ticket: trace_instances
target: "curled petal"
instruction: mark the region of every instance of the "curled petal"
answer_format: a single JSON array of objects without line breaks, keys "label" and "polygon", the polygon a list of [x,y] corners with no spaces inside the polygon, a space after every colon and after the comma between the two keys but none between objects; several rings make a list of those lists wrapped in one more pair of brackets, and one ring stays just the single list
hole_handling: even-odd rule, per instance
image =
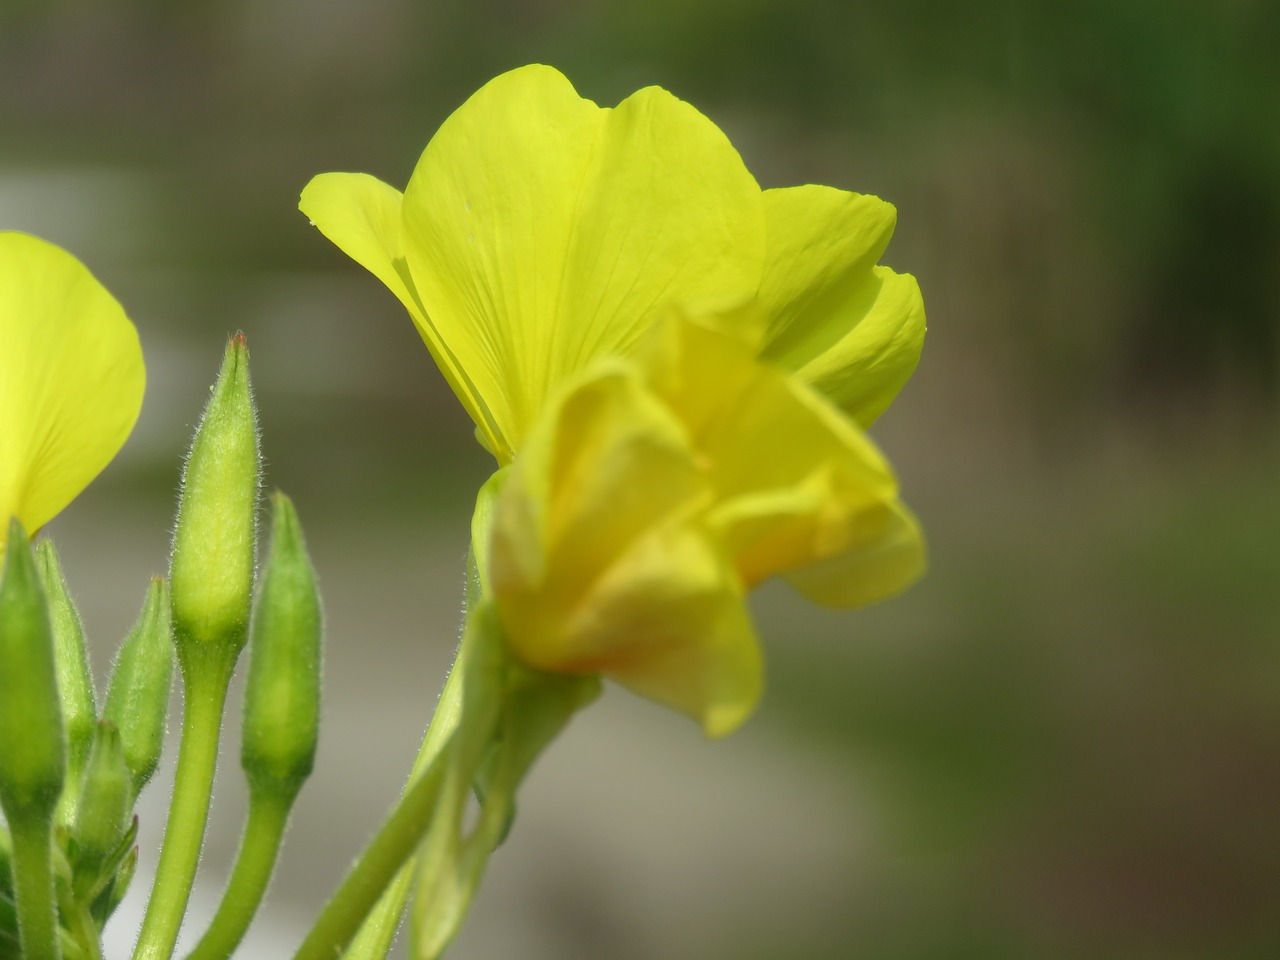
[{"label": "curled petal", "polygon": [[763,687],[763,658],[745,605],[743,587],[733,566],[704,531],[690,526],[658,530],[639,540],[597,583],[590,625],[598,629],[608,623],[611,632],[644,640],[613,649],[602,672],[635,692],[683,712],[698,720],[708,736],[720,737],[737,728],[757,706]]},{"label": "curled petal", "polygon": [[[744,584],[750,587],[773,575],[808,567],[853,551],[866,554],[871,567],[871,548],[889,534],[880,517],[898,512],[896,481],[886,461],[868,438],[824,398],[790,374],[756,358],[750,342],[725,331],[735,327],[751,329],[750,321],[726,322],[723,317],[693,318],[675,315],[657,329],[650,344],[640,355],[653,388],[685,424],[715,494],[706,521],[735,563]],[[825,594],[849,597],[878,592],[850,583],[842,595],[831,585]],[[849,577],[866,577],[870,569],[848,567]]]},{"label": "curled petal", "polygon": [[536,425],[496,499],[488,574],[512,651],[530,666],[550,671],[604,675],[693,716],[713,735],[725,733],[748,715],[760,695],[762,667],[735,570],[698,521],[709,494],[682,426],[627,366],[614,363],[569,389]]},{"label": "curled petal", "polygon": [[809,599],[826,606],[857,607],[887,599],[901,592],[922,576],[926,567],[926,550],[918,522],[912,513],[900,502],[890,501],[872,507],[862,515],[854,526],[857,535],[841,552],[826,560],[788,574],[789,581]]},{"label": "curled petal", "polygon": [[792,372],[840,406],[863,427],[869,426],[894,398],[917,366],[925,332],[923,301],[915,278],[875,265],[887,245],[895,223],[894,207],[876,198],[814,185],[764,191],[768,230],[768,255],[759,297],[771,320],[764,355]]},{"label": "curled petal", "polygon": [[76,258],[50,243],[19,232],[0,233],[0,517],[18,516],[27,530],[35,532],[71,502],[114,457],[131,431],[139,413],[145,386],[145,372],[137,332],[119,304]]}]

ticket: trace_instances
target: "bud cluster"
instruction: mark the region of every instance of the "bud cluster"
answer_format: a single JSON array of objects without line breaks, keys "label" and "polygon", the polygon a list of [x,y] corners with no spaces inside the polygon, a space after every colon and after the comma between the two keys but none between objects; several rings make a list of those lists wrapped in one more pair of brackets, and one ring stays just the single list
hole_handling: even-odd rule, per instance
[{"label": "bud cluster", "polygon": [[[33,940],[20,918],[39,915],[22,898],[46,899],[56,914],[60,941],[96,957],[98,933],[123,897],[137,867],[135,801],[160,764],[176,659],[191,703],[212,694],[222,703],[237,657],[249,640],[256,550],[260,457],[245,338],[239,333],[230,342],[185,464],[169,576],[152,578],[136,622],[118,648],[102,702],[95,691],[82,622],[51,539],[32,545],[18,518],[10,520],[0,553],[0,806],[0,960],[9,960],[8,945],[33,958],[58,955],[57,943]],[[321,614],[315,580],[293,504],[281,494],[274,498],[273,542],[252,619],[254,639],[246,688],[243,761],[254,797],[266,795],[282,820],[312,766],[318,730]],[[220,706],[197,751],[216,758],[221,713]],[[43,853],[34,858],[37,883],[20,847],[31,837],[43,837]],[[197,827],[182,824],[177,832],[189,836]]]}]

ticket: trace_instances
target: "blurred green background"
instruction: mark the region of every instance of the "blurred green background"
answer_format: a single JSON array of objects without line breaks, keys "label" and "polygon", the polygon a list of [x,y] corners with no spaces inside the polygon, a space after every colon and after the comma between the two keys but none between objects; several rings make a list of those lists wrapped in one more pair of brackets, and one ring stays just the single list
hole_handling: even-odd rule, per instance
[{"label": "blurred green background", "polygon": [[[229,333],[243,327],[251,344],[270,483],[295,495],[324,582],[330,624],[326,732],[265,916],[245,956],[283,956],[394,796],[441,685],[454,640],[470,499],[490,466],[397,302],[296,213],[296,194],[315,172],[359,169],[402,186],[437,123],[490,76],[524,62],[548,61],[604,105],[654,82],[693,102],[726,130],[764,186],[814,181],[884,196],[899,207],[899,230],[884,262],[920,277],[931,324],[919,374],[875,428],[931,538],[932,572],[904,597],[858,614],[820,612],[772,586],[755,598],[772,673],[765,706],[739,735],[711,745],[688,723],[615,690],[573,726],[530,777],[520,817],[454,954],[457,958],[768,958],[1181,960],[1280,956],[1280,57],[1280,5],[1265,0],[1000,2],[808,0],[362,0],[1,0],[0,5],[0,227],[33,231],[76,252],[124,303],[140,329],[151,379],[139,427],[115,465],[53,526],[104,670],[152,572],[163,570],[180,457]],[[210,911],[233,850],[244,799],[229,740],[197,910]],[[143,861],[153,860],[164,783],[152,788]]]}]

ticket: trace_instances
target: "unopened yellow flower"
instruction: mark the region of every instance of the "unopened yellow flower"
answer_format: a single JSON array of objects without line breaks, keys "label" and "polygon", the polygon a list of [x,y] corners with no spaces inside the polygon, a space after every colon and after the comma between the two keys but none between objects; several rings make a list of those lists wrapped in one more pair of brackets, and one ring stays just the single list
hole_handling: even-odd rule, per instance
[{"label": "unopened yellow flower", "polygon": [[865,426],[885,408],[916,366],[924,334],[924,312],[915,279],[875,265],[894,228],[894,208],[879,199],[815,185],[762,191],[724,134],[695,108],[657,87],[644,88],[610,110],[579,97],[567,79],[550,67],[533,64],[496,77],[447,119],[423,153],[404,193],[366,174],[320,174],[304,189],[299,206],[326,236],[385,283],[406,307],[438,364],[500,463],[510,463],[553,389],[599,356],[631,352],[668,304],[736,303],[757,296],[770,319],[762,347],[765,354],[824,392]]},{"label": "unopened yellow flower", "polygon": [[867,604],[897,592],[914,580],[923,569],[923,548],[914,518],[897,500],[897,485],[885,460],[860,430],[811,388],[756,355],[755,345],[724,319],[672,316],[655,327],[634,357],[604,358],[564,385],[532,430],[497,494],[487,571],[510,644],[521,660],[542,670],[603,675],[696,717],[712,736],[734,729],[753,709],[762,686],[761,656],[743,597],[746,591],[770,576],[787,573],[798,588],[820,603],[843,606]]},{"label": "unopened yellow flower", "polygon": [[503,471],[484,571],[513,652],[529,665],[551,671],[605,675],[694,716],[714,735],[734,728],[760,696],[762,662],[742,597],[763,578],[782,573],[818,602],[853,606],[891,595],[919,576],[924,554],[916,522],[899,502],[892,471],[861,431],[886,408],[917,364],[925,331],[922,301],[914,279],[877,265],[894,228],[894,208],[879,199],[816,185],[762,191],[722,132],[694,108],[658,88],[644,88],[611,110],[580,98],[561,73],[536,64],[504,74],[487,84],[446,121],[423,153],[404,193],[364,174],[324,174],[306,186],[299,205],[320,230],[397,294]]},{"label": "unopened yellow flower", "polygon": [[[130,433],[140,410],[145,384],[145,372],[137,332],[119,304],[77,259],[54,245],[20,232],[0,232],[0,518],[17,517],[32,534],[68,505],[114,457]],[[8,525],[0,522],[0,549]]]}]

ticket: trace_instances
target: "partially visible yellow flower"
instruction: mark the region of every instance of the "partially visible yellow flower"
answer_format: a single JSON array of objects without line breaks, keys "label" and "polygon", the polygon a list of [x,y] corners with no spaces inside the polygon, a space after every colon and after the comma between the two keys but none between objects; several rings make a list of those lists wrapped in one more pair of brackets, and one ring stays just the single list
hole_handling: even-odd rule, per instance
[{"label": "partially visible yellow flower", "polygon": [[558,391],[507,473],[494,509],[487,573],[510,646],[521,660],[542,670],[603,675],[696,717],[711,736],[730,732],[752,711],[762,687],[761,657],[743,595],[766,577],[786,573],[798,588],[820,603],[853,607],[887,597],[913,582],[924,567],[923,547],[915,520],[897,499],[897,485],[886,462],[862,432],[814,390],[758,356],[735,313],[727,319],[672,317],[656,326],[634,358],[603,358]]},{"label": "partially visible yellow flower", "polygon": [[882,200],[817,185],[762,191],[722,132],[695,108],[657,87],[644,88],[610,110],[579,97],[567,79],[549,66],[531,65],[501,75],[483,87],[445,121],[422,155],[404,193],[365,174],[323,173],[306,186],[299,206],[326,236],[385,283],[407,308],[429,349],[501,465],[510,462],[554,389],[597,357],[632,352],[667,305],[737,303],[757,295],[769,318],[762,347],[765,355],[820,389],[865,427],[890,401],[916,366],[924,334],[924,312],[915,279],[875,265],[893,230],[894,210]]},{"label": "partially visible yellow flower", "polygon": [[54,245],[20,232],[0,232],[0,519],[0,538],[4,538],[8,517],[17,516],[32,535],[72,501],[119,451],[137,419],[145,386],[145,372],[137,332],[118,303],[77,259]]}]

